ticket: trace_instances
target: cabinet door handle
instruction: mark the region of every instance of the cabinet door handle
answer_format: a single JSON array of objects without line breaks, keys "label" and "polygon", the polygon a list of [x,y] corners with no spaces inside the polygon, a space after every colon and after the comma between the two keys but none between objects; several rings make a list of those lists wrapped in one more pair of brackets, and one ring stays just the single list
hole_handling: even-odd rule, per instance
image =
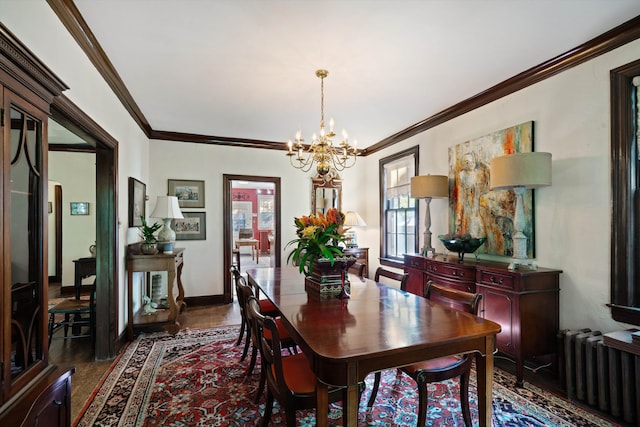
[{"label": "cabinet door handle", "polygon": [[62,401],[57,399],[54,399],[53,402],[55,405],[60,406],[62,405]]}]

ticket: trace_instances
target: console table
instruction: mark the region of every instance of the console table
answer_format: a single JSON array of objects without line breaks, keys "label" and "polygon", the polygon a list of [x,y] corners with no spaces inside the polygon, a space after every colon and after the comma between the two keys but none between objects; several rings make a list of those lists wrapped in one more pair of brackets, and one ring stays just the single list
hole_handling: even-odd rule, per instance
[{"label": "console table", "polygon": [[[180,330],[180,325],[177,320],[178,315],[183,311],[186,306],[181,276],[183,265],[183,248],[175,248],[172,254],[158,253],[154,255],[144,255],[139,252],[139,245],[134,244],[128,247],[127,261],[128,279],[128,319],[127,332],[129,341],[134,339],[134,327],[151,327],[162,324],[167,332],[174,334]],[[132,278],[134,272],[158,272],[166,270],[168,282],[167,296],[168,309],[158,309],[151,314],[144,313],[142,309],[134,314],[133,307],[133,299]],[[177,296],[173,291],[177,286]]]},{"label": "console table", "polygon": [[352,248],[345,248],[342,253],[345,255],[353,256],[357,258],[357,263],[365,264],[364,277],[369,279],[369,273],[368,248],[350,247]]},{"label": "console table", "polygon": [[544,268],[533,270],[524,267],[516,270],[507,270],[508,264],[484,260],[459,262],[455,255],[444,256],[440,255],[430,258],[415,254],[404,254],[404,271],[409,274],[407,290],[415,294],[422,295],[429,280],[448,287],[482,295],[478,312],[479,316],[499,323],[503,330],[496,336],[496,346],[499,351],[515,358],[517,385],[522,387],[524,371],[524,361],[530,357],[555,354],[556,350],[556,336],[559,329],[559,276],[562,271]]}]

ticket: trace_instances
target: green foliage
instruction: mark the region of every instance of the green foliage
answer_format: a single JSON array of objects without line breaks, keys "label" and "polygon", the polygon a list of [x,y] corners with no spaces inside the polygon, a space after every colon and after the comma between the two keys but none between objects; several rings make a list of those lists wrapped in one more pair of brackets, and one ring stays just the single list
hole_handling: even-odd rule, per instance
[{"label": "green foliage", "polygon": [[142,224],[140,228],[139,226],[140,231],[140,235],[143,239],[145,243],[149,243],[149,244],[158,242],[154,233],[163,226],[159,223],[154,223],[153,225],[149,226],[145,220],[144,216],[140,216]]},{"label": "green foliage", "polygon": [[308,276],[312,274],[314,261],[321,258],[328,258],[333,266],[335,257],[343,256],[343,249],[337,245],[344,240],[343,236],[339,233],[342,229],[341,224],[331,224],[326,227],[316,226],[306,227],[300,220],[296,218],[295,222],[298,229],[298,234],[300,237],[289,242],[285,248],[296,245],[295,249],[288,255],[287,262],[291,261],[298,266],[300,272]]}]

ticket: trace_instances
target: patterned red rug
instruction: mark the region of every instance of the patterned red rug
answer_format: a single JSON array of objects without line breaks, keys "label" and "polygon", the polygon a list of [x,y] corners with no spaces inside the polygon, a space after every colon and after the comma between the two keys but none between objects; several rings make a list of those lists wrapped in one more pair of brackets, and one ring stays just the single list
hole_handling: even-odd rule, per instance
[{"label": "patterned red rug", "polygon": [[[200,330],[184,330],[176,335],[156,334],[140,337],[129,345],[113,365],[75,422],[74,426],[233,426],[256,425],[264,409],[264,395],[259,405],[252,403],[259,381],[259,367],[249,379],[245,375],[249,361],[239,362],[242,346],[234,346],[238,331],[237,326]],[[539,388],[527,383],[524,388],[514,388],[515,377],[496,368],[493,396],[493,426],[616,426],[611,423]],[[416,416],[417,391],[412,380],[394,370],[383,372],[381,386],[374,406],[369,412],[366,405],[373,379],[371,374],[367,380],[367,387],[361,400],[359,426],[415,426]],[[429,386],[428,426],[464,426],[459,408],[457,380]],[[314,411],[300,411],[298,415],[299,425],[307,426],[315,425]],[[471,409],[474,426],[478,416],[475,395],[475,375],[471,375]],[[336,426],[341,425],[341,404],[334,404],[330,412],[330,422]],[[285,424],[283,414],[276,404],[270,425],[277,426]]]}]

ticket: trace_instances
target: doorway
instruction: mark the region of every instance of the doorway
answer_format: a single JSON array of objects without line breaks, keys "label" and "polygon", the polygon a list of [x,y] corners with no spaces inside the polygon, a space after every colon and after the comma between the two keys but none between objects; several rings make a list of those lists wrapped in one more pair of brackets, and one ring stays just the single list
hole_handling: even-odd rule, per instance
[{"label": "doorway", "polygon": [[223,240],[224,252],[224,299],[225,303],[231,303],[233,299],[230,266],[239,261],[241,273],[248,268],[260,268],[279,267],[281,263],[280,223],[281,215],[280,177],[272,177],[241,175],[225,175],[223,177],[223,224],[224,236]]}]

